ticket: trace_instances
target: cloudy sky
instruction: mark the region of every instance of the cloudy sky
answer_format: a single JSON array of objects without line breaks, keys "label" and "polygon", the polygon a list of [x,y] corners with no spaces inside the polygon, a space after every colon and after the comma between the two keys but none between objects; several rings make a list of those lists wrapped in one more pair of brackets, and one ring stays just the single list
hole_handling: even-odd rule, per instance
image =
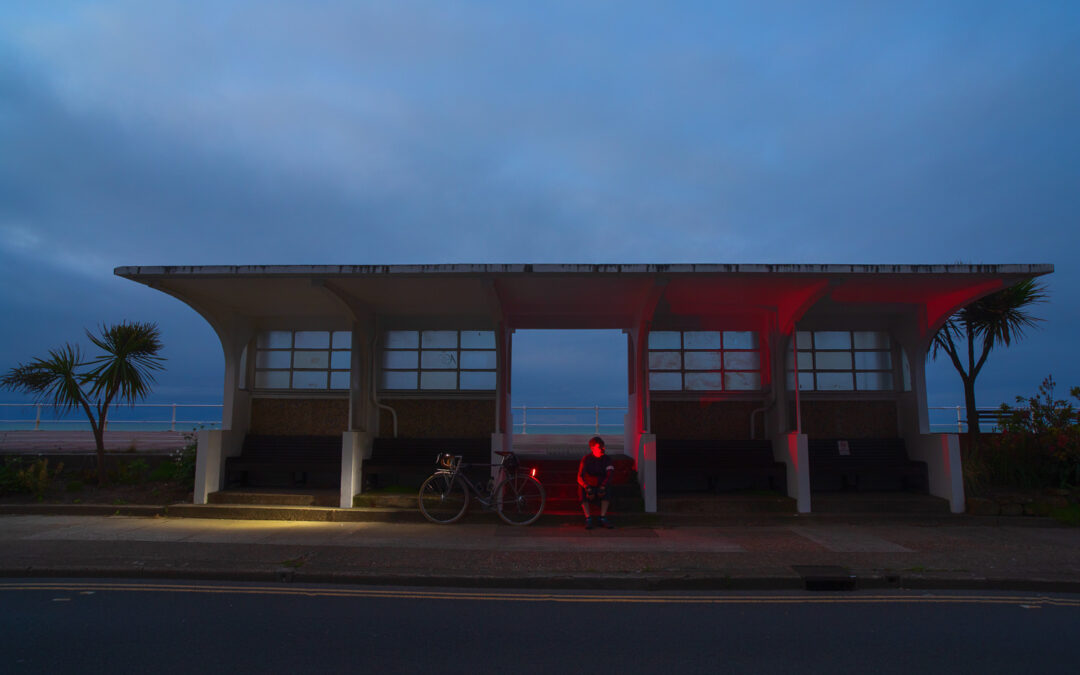
[{"label": "cloudy sky", "polygon": [[[1080,2],[787,2],[390,2],[64,1],[6,0],[0,8],[0,351],[5,369],[106,320],[156,320],[165,334],[170,369],[160,378],[156,399],[182,401],[220,399],[222,358],[210,327],[177,300],[111,275],[114,266],[151,264],[557,262],[1054,263],[1044,327],[991,362],[981,379],[982,402],[993,404],[1030,391],[1051,371],[1063,387],[1078,385],[1080,148]],[[516,402],[555,403],[583,390],[571,380],[560,390],[543,377],[546,349],[574,372],[593,378],[596,399],[619,402],[625,359],[618,337],[593,334],[563,338],[556,350],[549,336],[522,335],[517,344]],[[932,403],[961,403],[960,381],[945,364],[931,370]]]}]

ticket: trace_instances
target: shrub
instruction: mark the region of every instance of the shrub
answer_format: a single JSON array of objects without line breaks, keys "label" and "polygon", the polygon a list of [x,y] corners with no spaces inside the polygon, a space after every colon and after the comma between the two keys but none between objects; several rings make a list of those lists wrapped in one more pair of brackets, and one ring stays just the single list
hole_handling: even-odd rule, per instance
[{"label": "shrub", "polygon": [[[1041,384],[1036,395],[1029,398],[1017,397],[1017,404],[1027,404],[1023,407],[1001,406],[1000,434],[979,450],[980,458],[973,463],[973,475],[984,471],[986,480],[996,485],[1028,489],[1052,487],[1064,488],[1080,485],[1080,422],[1072,402],[1054,399],[1055,382],[1049,375]],[[1080,387],[1073,387],[1070,393],[1072,397],[1080,399]]]},{"label": "shrub", "polygon": [[32,462],[28,467],[16,470],[16,487],[18,492],[30,493],[40,500],[51,485],[52,481],[63,470],[63,464],[59,462],[55,468],[50,471],[47,458]]},{"label": "shrub", "polygon": [[138,459],[128,462],[119,462],[115,476],[115,480],[120,483],[125,484],[133,484],[143,481],[149,469],[149,465],[144,459]]},{"label": "shrub", "polygon": [[72,493],[76,493],[82,491],[84,488],[84,483],[80,480],[75,479],[68,482],[65,487],[66,491]]}]

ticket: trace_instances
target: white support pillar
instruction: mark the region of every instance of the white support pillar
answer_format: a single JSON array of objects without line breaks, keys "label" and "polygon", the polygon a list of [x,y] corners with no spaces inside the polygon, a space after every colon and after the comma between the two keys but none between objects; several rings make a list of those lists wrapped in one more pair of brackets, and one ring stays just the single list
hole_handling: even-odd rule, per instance
[{"label": "white support pillar", "polygon": [[199,431],[197,435],[196,470],[193,503],[198,504],[207,504],[209,494],[223,489],[225,478],[225,461],[227,457],[239,455],[242,448],[243,434],[228,430],[204,430]]},{"label": "white support pillar", "polygon": [[512,342],[513,330],[500,320],[496,327],[496,413],[495,426],[491,438],[491,453],[492,477],[496,478],[502,458],[495,453],[501,451],[513,451],[513,425],[511,384],[512,366]]},{"label": "white support pillar", "polygon": [[638,463],[638,479],[641,486],[644,503],[644,509],[646,513],[657,513],[658,503],[656,481],[656,435],[649,433],[642,433],[640,439],[637,453]]},{"label": "white support pillar", "polygon": [[340,490],[340,508],[352,508],[354,497],[362,492],[362,466],[364,460],[370,458],[372,453],[373,437],[370,433],[362,431],[345,431],[342,438],[342,456]]},{"label": "white support pillar", "polygon": [[808,460],[808,435],[797,433],[787,433],[773,438],[773,448],[774,458],[786,465],[787,487],[787,494],[796,500],[798,513],[811,513],[810,478]]},{"label": "white support pillar", "polygon": [[948,433],[936,433],[932,434],[914,434],[906,437],[905,442],[910,459],[927,463],[930,494],[949,500],[951,513],[964,513],[966,506],[963,479],[962,463],[960,454],[958,434]]}]

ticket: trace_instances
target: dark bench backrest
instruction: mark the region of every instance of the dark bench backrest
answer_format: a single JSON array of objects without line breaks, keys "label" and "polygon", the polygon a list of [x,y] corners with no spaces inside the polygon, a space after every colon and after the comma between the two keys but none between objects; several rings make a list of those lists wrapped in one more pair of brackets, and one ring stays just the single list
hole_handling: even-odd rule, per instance
[{"label": "dark bench backrest", "polygon": [[245,438],[241,455],[246,460],[267,460],[333,462],[341,462],[342,437],[334,436],[299,436],[253,435],[249,434]]},{"label": "dark bench backrest", "polygon": [[808,459],[813,464],[829,463],[888,462],[900,462],[909,461],[904,440],[899,438],[887,438],[883,439],[847,439],[849,455],[840,454],[839,441],[844,439],[812,439],[808,441]]},{"label": "dark bench backrest", "polygon": [[771,442],[767,440],[720,440],[698,439],[657,439],[657,461],[659,466],[711,463],[770,464],[775,461]]},{"label": "dark bench backrest", "polygon": [[437,455],[444,452],[463,456],[465,462],[474,464],[491,463],[491,438],[424,438],[420,439],[410,438],[375,438],[373,444],[372,457],[364,463],[373,465],[384,464],[427,466],[434,463]]}]

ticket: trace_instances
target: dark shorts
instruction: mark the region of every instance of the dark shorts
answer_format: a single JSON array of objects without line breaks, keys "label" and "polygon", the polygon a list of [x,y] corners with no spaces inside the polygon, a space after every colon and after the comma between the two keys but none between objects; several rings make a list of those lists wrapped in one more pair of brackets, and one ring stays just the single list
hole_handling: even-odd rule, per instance
[{"label": "dark shorts", "polygon": [[[585,489],[579,486],[578,489],[580,503],[591,503],[595,504],[607,499],[607,495],[606,488],[602,488],[598,486],[592,489],[593,497],[590,499],[587,494]],[[600,495],[603,490],[603,496]]]}]

